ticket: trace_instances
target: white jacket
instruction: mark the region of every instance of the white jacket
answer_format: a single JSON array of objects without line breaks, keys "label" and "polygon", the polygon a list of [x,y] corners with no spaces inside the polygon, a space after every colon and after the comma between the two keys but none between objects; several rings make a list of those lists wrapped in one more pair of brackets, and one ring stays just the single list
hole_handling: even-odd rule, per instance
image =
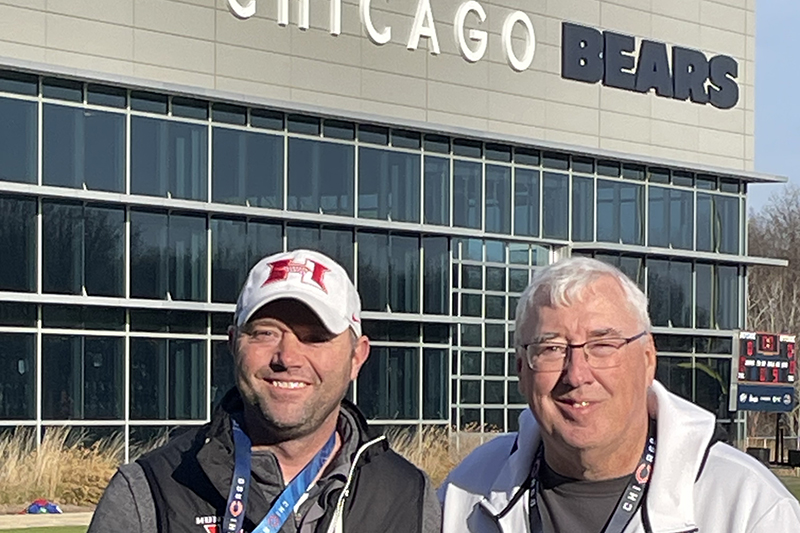
[{"label": "white jacket", "polygon": [[[681,533],[686,532],[715,533],[800,533],[800,505],[776,477],[755,459],[721,442],[707,448],[716,428],[713,414],[669,392],[658,382],[653,383],[648,400],[650,415],[657,420],[657,448],[655,462],[646,500],[626,528],[624,533]],[[529,531],[529,493],[517,494],[530,472],[533,456],[540,442],[539,427],[529,409],[521,414],[519,433],[499,436],[475,450],[452,471],[439,490],[439,497],[443,504],[443,533],[523,533]],[[642,522],[642,509],[646,505],[646,524]],[[703,466],[703,460],[708,448],[709,454]]]}]

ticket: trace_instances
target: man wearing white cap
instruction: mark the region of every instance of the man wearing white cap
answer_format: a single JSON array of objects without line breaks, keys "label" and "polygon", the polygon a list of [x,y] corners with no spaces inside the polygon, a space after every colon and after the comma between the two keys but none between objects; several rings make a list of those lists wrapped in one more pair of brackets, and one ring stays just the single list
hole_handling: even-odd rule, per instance
[{"label": "man wearing white cap", "polygon": [[426,475],[388,448],[384,436],[371,436],[361,412],[343,397],[369,355],[369,341],[361,332],[359,295],[343,268],[325,255],[305,249],[268,256],[252,268],[240,295],[228,337],[236,368],[236,387],[227,393],[208,424],[186,433],[116,472],[97,508],[88,532],[123,531],[222,533],[255,532],[262,533],[439,532],[440,508]]}]

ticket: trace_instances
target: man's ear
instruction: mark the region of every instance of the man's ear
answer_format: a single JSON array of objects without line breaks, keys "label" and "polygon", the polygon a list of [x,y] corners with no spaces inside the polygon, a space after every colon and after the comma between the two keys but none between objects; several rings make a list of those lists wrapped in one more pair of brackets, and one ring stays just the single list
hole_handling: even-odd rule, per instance
[{"label": "man's ear", "polygon": [[229,326],[227,331],[228,337],[228,347],[230,352],[233,356],[234,360],[236,358],[237,344],[237,331],[234,325]]},{"label": "man's ear", "polygon": [[360,369],[368,358],[370,351],[369,338],[363,335],[356,340],[355,347],[353,351],[352,357],[351,374],[350,378],[353,382],[358,376]]},{"label": "man's ear", "polygon": [[657,365],[657,353],[652,334],[648,334],[645,343],[645,350],[644,352],[646,368],[647,386],[649,387],[652,383],[654,379]]}]

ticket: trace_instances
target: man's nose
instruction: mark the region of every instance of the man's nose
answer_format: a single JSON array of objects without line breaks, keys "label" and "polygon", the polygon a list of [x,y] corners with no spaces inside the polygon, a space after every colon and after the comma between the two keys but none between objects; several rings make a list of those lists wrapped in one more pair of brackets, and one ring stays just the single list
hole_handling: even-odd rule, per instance
[{"label": "man's nose", "polygon": [[570,386],[575,387],[594,380],[594,376],[591,368],[588,363],[588,359],[584,346],[576,347],[569,346],[567,350],[567,354],[564,363],[564,368],[562,372],[562,381]]},{"label": "man's nose", "polygon": [[300,366],[302,359],[303,344],[294,333],[290,331],[285,331],[281,337],[277,345],[277,349],[273,356],[273,362],[285,367]]}]

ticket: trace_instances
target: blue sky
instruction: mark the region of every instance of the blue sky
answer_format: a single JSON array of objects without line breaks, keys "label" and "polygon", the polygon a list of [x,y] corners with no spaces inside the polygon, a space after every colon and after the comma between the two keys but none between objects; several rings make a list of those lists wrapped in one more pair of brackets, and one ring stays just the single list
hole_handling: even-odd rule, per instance
[{"label": "blue sky", "polygon": [[[800,0],[756,0],[756,74],[755,171],[787,176],[792,183],[800,185],[800,69],[797,62],[798,33],[800,33]],[[781,190],[784,185],[752,185],[749,189],[749,211],[763,209],[771,194]]]}]

